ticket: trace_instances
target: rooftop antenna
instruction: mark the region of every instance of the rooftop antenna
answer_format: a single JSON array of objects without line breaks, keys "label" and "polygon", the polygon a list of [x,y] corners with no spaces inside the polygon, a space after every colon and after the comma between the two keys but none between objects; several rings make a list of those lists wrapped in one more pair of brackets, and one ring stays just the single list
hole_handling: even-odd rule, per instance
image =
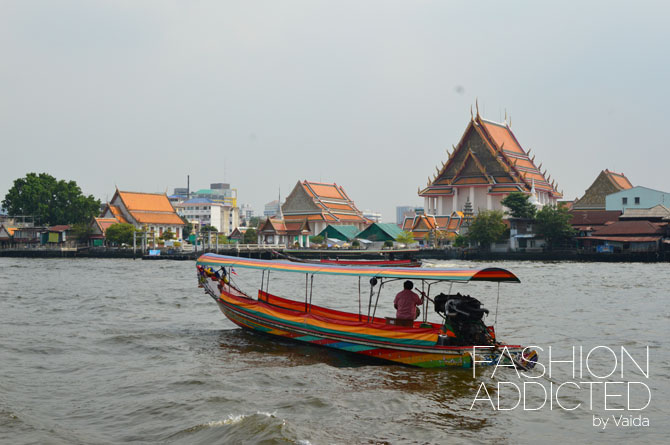
[{"label": "rooftop antenna", "polygon": [[187,194],[186,199],[189,200],[190,198],[190,175],[187,175]]}]

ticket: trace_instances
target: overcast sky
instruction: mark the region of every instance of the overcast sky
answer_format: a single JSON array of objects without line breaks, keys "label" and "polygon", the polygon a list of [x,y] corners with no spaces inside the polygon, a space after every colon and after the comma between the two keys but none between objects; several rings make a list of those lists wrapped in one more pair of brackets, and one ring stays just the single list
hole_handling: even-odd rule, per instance
[{"label": "overcast sky", "polygon": [[502,122],[506,110],[521,146],[529,148],[569,199],[581,196],[603,168],[625,173],[632,183],[670,192],[670,149],[665,131],[670,90],[669,7],[663,2],[555,2],[335,0],[201,1],[0,1],[0,200],[16,179],[30,172],[47,172],[60,179],[74,179],[86,194],[110,200],[115,189],[160,193],[184,186],[190,173],[192,189],[207,188],[211,182],[231,182],[241,201],[262,212],[263,204],[286,194],[302,179],[341,184],[360,208],[381,211],[386,222],[395,221],[395,205],[423,204],[417,193],[464,132],[476,97],[483,118]]}]

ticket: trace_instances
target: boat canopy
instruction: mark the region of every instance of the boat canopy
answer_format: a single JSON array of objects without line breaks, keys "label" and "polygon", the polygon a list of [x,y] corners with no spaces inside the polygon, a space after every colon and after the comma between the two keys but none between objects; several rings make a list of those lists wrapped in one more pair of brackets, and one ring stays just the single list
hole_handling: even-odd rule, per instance
[{"label": "boat canopy", "polygon": [[349,266],[345,266],[322,264],[298,263],[287,261],[273,261],[212,254],[204,254],[198,258],[197,265],[216,268],[221,267],[233,267],[296,273],[356,276],[367,276],[381,278],[401,278],[423,280],[456,281],[464,282],[471,281],[512,282],[521,282],[514,274],[502,268],[467,269],[443,268],[415,268],[393,267]]}]

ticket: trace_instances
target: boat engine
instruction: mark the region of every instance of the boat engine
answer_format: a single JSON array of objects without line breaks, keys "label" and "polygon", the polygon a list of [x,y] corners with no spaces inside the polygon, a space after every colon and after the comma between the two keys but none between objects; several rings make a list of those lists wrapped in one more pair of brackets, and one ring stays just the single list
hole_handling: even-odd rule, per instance
[{"label": "boat engine", "polygon": [[438,345],[452,346],[475,345],[492,345],[494,342],[483,321],[484,314],[489,314],[489,310],[482,307],[480,301],[468,295],[463,295],[459,293],[450,295],[442,293],[434,297],[434,308],[437,313],[442,314],[445,318],[445,326],[451,329],[457,337],[450,337],[446,335],[440,335],[438,341]]}]

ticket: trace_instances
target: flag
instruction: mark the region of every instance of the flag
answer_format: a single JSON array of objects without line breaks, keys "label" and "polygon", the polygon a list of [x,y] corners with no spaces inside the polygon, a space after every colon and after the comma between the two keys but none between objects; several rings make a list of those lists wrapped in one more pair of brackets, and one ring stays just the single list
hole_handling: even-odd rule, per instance
[{"label": "flag", "polygon": [[236,275],[237,275],[237,274],[232,266],[230,269],[231,274]]}]

